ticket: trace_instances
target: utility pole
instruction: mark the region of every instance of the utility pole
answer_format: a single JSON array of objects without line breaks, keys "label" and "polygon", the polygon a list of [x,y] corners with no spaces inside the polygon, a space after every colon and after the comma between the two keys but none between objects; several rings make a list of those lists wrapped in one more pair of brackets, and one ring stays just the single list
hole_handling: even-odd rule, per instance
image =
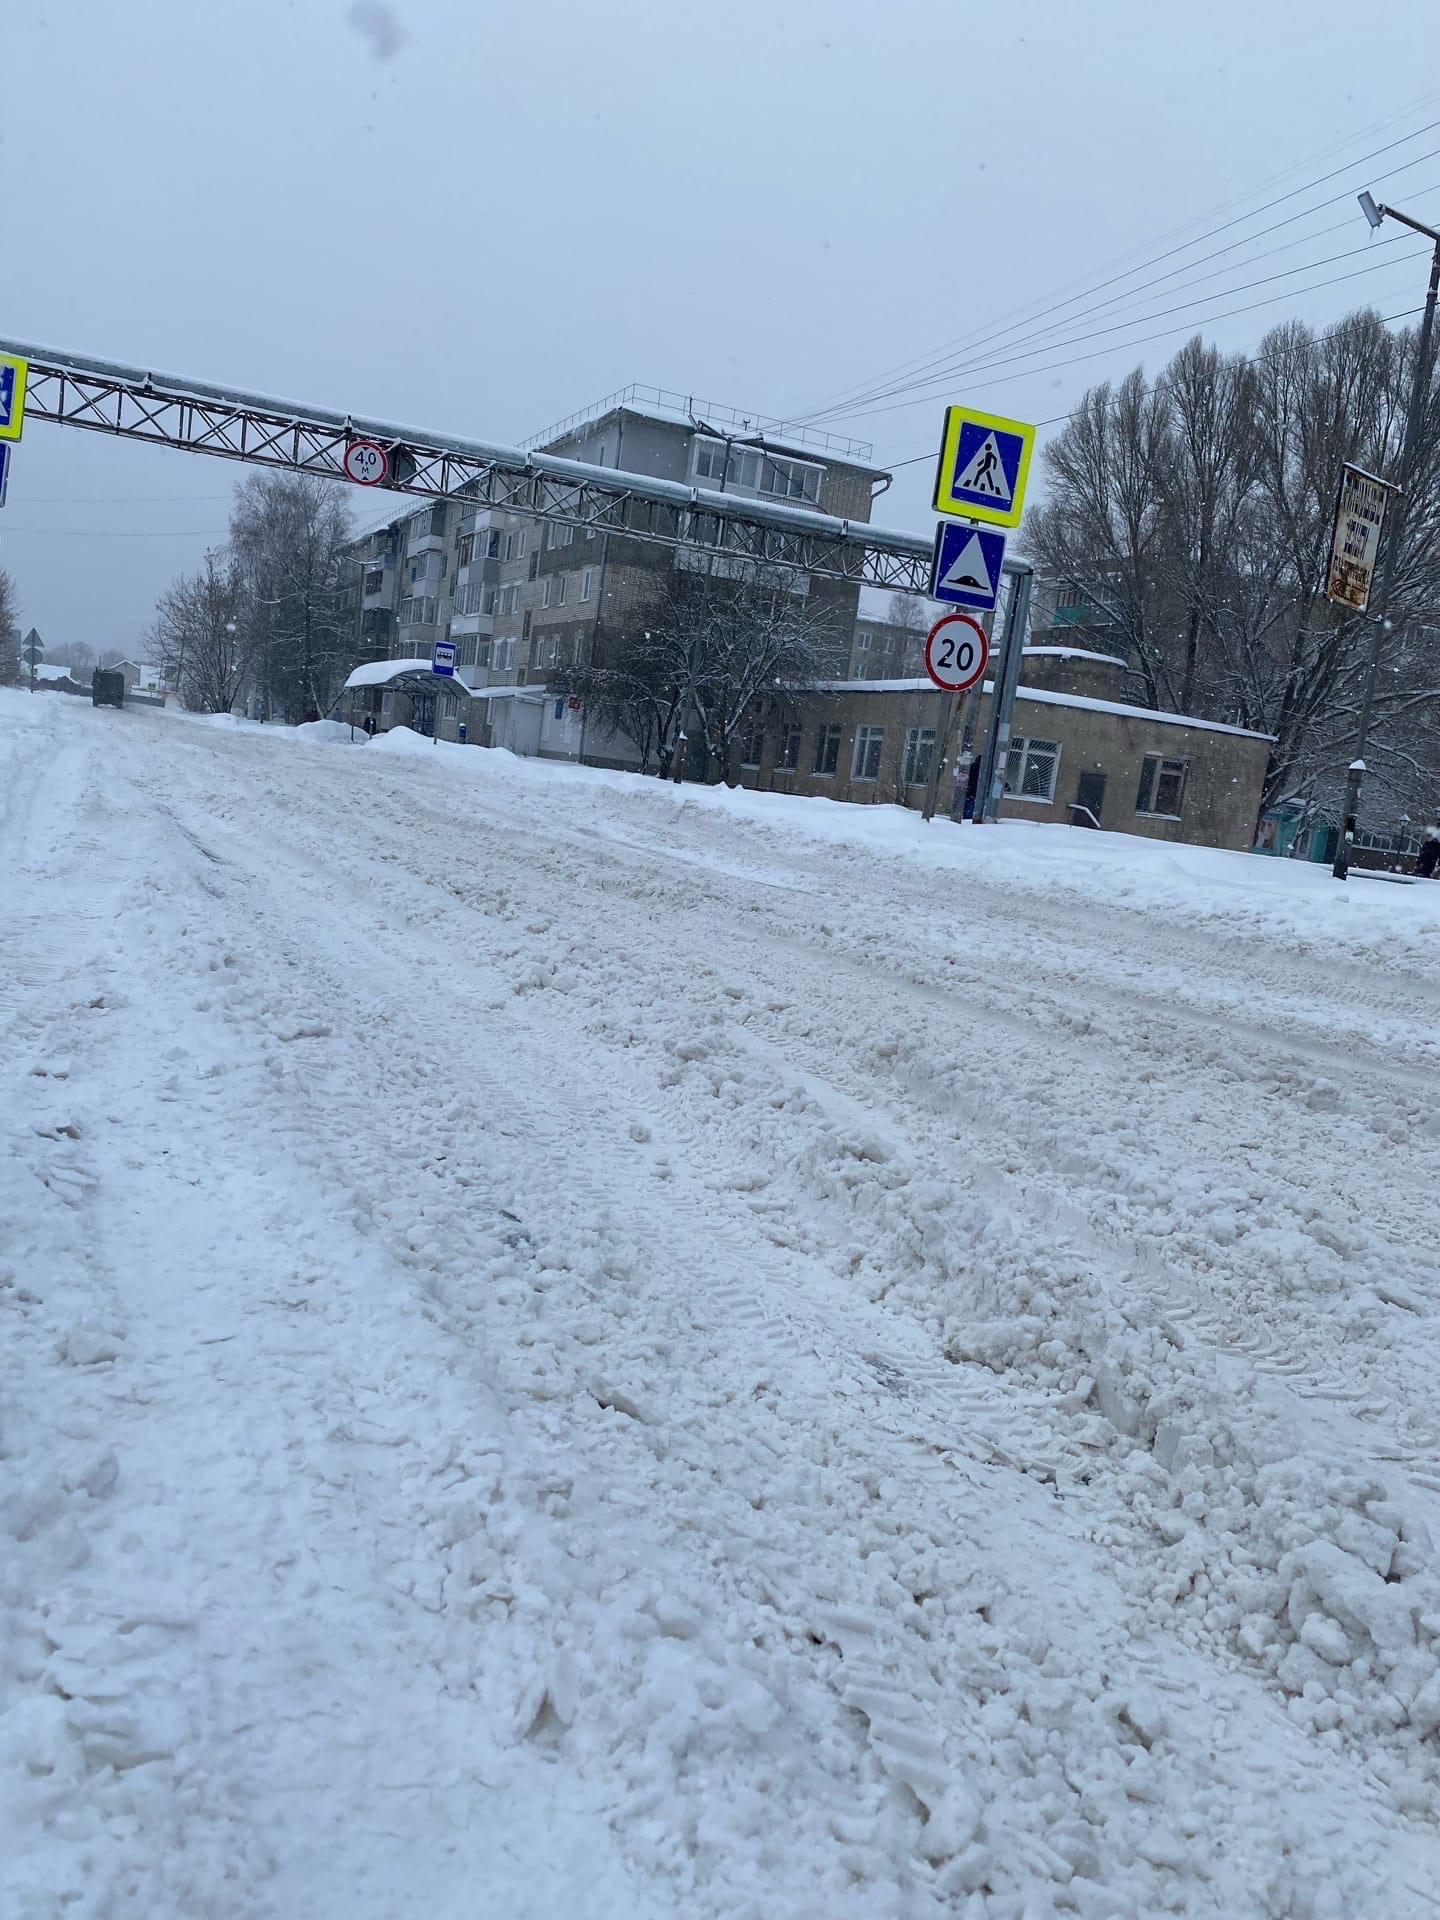
[{"label": "utility pole", "polygon": [[1390,207],[1375,202],[1368,192],[1359,196],[1361,208],[1373,229],[1388,217],[1431,239],[1433,250],[1427,295],[1418,339],[1413,383],[1407,413],[1398,474],[1388,516],[1389,523],[1377,608],[1371,613],[1372,641],[1356,737],[1355,755],[1348,769],[1345,800],[1332,874],[1336,880],[1347,881],[1350,851],[1357,825],[1361,787],[1367,770],[1365,756],[1377,685],[1383,636],[1391,629],[1388,612],[1403,535],[1407,502],[1426,397],[1429,389],[1430,353],[1440,281],[1440,231]]},{"label": "utility pole", "polygon": [[1033,569],[1024,562],[1014,565],[998,659],[993,660],[991,704],[973,815],[973,824],[980,825],[986,820],[998,821],[1008,761],[1008,750],[1029,615]]}]

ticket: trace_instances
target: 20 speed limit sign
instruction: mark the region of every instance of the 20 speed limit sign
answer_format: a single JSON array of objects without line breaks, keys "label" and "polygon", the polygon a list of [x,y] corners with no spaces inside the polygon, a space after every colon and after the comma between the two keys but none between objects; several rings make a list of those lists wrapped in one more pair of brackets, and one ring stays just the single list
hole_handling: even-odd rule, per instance
[{"label": "20 speed limit sign", "polygon": [[354,441],[347,445],[343,458],[344,471],[349,479],[357,484],[369,486],[381,484],[387,476],[388,460],[384,449],[376,443],[369,441]]},{"label": "20 speed limit sign", "polygon": [[941,618],[928,634],[925,652],[926,671],[935,685],[950,693],[964,693],[981,679],[988,663],[989,643],[984,630],[977,621],[965,614],[955,613]]}]

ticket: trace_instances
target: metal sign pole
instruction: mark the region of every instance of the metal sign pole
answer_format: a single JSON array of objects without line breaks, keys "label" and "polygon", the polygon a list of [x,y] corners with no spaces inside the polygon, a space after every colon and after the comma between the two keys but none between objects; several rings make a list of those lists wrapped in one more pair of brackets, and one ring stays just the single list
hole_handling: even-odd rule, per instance
[{"label": "metal sign pole", "polygon": [[991,702],[973,815],[974,824],[997,818],[1003,787],[1012,718],[1029,609],[1032,569],[1019,562],[1011,581],[1000,648],[993,673]]},{"label": "metal sign pole", "polygon": [[940,781],[957,717],[963,702],[969,696],[956,693],[951,696],[943,731],[932,750],[932,762],[923,811],[923,818],[927,823],[933,818],[936,808]]}]

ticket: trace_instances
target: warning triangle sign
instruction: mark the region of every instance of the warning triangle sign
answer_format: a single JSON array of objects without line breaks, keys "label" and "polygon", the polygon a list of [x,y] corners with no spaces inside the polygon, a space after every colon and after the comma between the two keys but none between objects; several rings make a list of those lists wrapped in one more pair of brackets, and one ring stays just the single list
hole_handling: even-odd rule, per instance
[{"label": "warning triangle sign", "polygon": [[944,575],[940,584],[947,587],[973,589],[989,597],[994,595],[995,587],[988,568],[982,544],[978,536],[972,533],[953,563]]},{"label": "warning triangle sign", "polygon": [[999,504],[1009,506],[1013,492],[1006,476],[996,435],[990,432],[954,482],[953,491],[957,494],[980,495],[994,500]]}]

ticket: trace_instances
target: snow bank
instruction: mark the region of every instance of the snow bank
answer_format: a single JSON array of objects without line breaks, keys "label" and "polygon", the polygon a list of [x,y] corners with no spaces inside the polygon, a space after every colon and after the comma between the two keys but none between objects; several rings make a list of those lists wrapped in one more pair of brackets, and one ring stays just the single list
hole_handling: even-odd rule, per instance
[{"label": "snow bank", "polygon": [[1336,883],[1323,865],[1020,820],[977,828],[941,818],[926,824],[915,811],[891,805],[861,806],[740,788],[681,786],[655,779],[426,739],[397,728],[375,743],[402,754],[418,751],[441,776],[502,786],[517,794],[549,790],[573,809],[623,808],[636,825],[648,829],[658,849],[686,816],[715,817],[747,832],[778,855],[795,835],[991,885],[1042,895],[1058,893],[1152,915],[1181,916],[1193,923],[1266,934],[1307,955],[1314,940],[1330,940],[1383,967],[1397,947],[1440,960],[1440,883],[1390,887],[1356,873],[1348,884]]},{"label": "snow bank", "polygon": [[[668,787],[392,734],[379,752],[274,749],[279,729],[115,728],[85,704],[0,699],[0,861],[11,885],[0,991],[0,1411],[0,1910],[172,1920],[513,1912],[590,1920],[1152,1920],[1419,1920],[1440,1877],[1435,1257],[1440,982],[1423,888],[1315,895],[1263,862],[1030,829],[957,830],[898,813]],[[1372,961],[1363,943],[1387,917],[1411,932]]]}]

